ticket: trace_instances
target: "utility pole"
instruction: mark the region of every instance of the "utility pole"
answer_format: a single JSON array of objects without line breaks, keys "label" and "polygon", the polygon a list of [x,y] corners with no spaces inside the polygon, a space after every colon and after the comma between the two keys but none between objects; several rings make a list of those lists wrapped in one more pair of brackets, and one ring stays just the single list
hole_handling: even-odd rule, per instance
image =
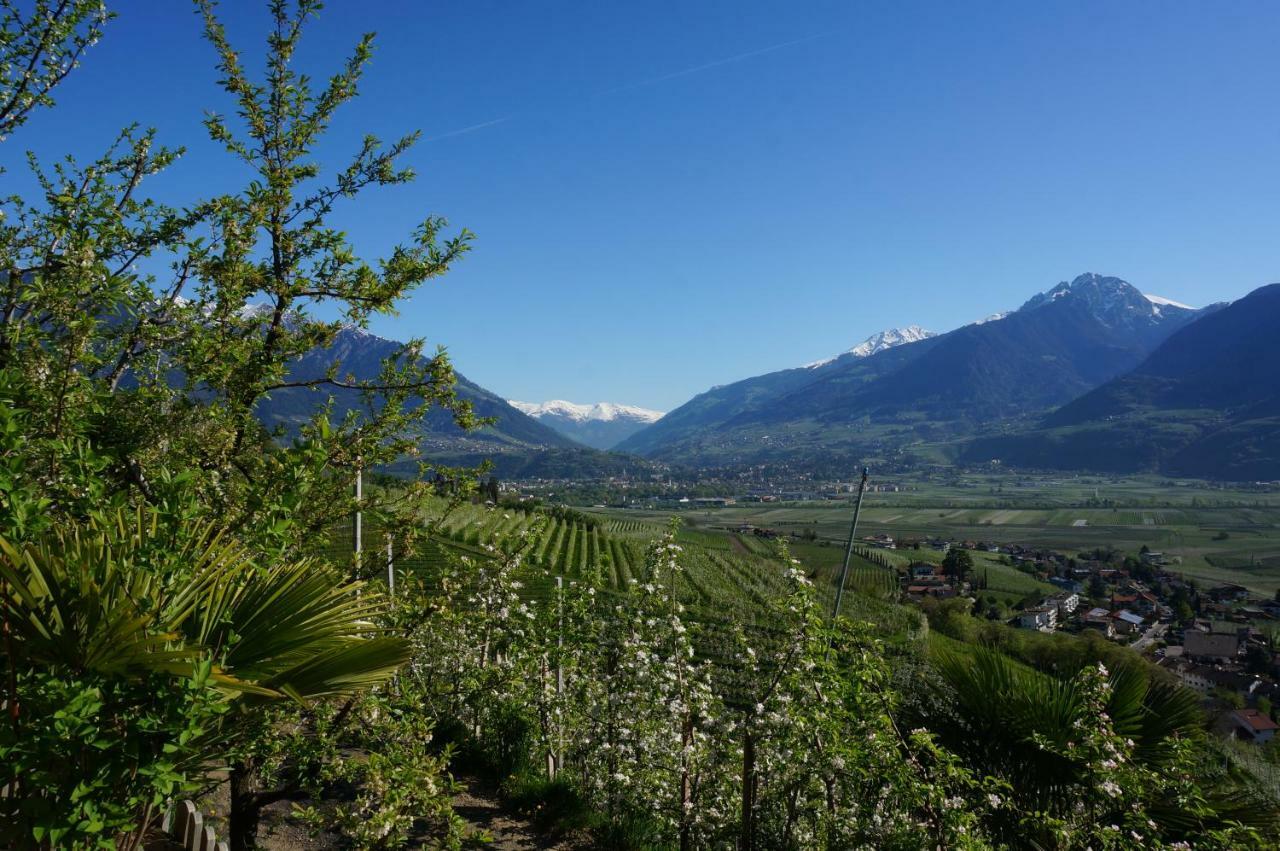
[{"label": "utility pole", "polygon": [[865,466],[862,473],[847,545],[834,603],[832,617],[832,623],[834,624],[839,614],[841,603],[856,539],[856,533],[863,499],[868,479],[868,472]]}]

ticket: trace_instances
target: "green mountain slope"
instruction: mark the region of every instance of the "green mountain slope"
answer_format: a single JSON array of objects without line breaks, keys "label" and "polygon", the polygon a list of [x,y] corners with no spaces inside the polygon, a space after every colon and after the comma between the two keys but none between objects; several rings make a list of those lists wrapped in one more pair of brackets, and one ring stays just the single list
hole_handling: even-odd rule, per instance
[{"label": "green mountain slope", "polygon": [[[473,432],[464,432],[456,427],[447,411],[432,410],[419,443],[424,457],[446,465],[473,466],[491,460],[495,474],[505,478],[546,477],[591,477],[641,469],[644,465],[635,458],[588,449],[514,408],[499,396],[459,375],[457,387],[459,395],[471,402],[478,416],[495,418],[496,423]],[[341,361],[341,372],[366,380],[377,376],[383,359],[396,353],[402,344],[354,329],[343,329],[330,347],[308,354],[293,365],[290,375],[294,381],[320,377],[334,360]],[[359,392],[345,389],[319,391],[306,388],[289,388],[276,392],[257,409],[261,420],[270,427],[282,426],[288,434],[295,431],[332,395],[334,416],[340,418],[364,405]]]},{"label": "green mountain slope", "polygon": [[948,451],[946,443],[1014,423],[1025,423],[1136,366],[1164,339],[1199,315],[1199,311],[1150,299],[1121,279],[1087,274],[1031,298],[1021,309],[996,321],[968,325],[947,334],[892,348],[866,358],[842,357],[819,368],[788,370],[742,381],[701,394],[618,447],[654,458],[685,463],[746,463],[806,459],[818,461],[825,453],[842,464],[864,452],[879,458],[902,457],[914,447],[929,447],[928,452]]},{"label": "green mountain slope", "polygon": [[1280,479],[1280,302],[1280,283],[1259,289],[1223,309],[1199,319],[1173,335],[1132,371],[1099,387],[1045,417],[1037,429],[975,441],[963,454],[969,460],[997,459],[1010,464],[1048,468],[1105,470],[1122,472],[1156,470],[1170,474],[1239,480]]}]

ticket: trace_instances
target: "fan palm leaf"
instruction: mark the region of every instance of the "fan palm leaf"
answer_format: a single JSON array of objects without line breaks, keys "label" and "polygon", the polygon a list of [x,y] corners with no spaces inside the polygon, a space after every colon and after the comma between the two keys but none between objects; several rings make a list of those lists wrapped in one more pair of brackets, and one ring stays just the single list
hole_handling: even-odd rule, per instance
[{"label": "fan palm leaf", "polygon": [[[1049,811],[1070,802],[1069,788],[1089,781],[1085,766],[1067,756],[1067,745],[1078,732],[1076,724],[1095,720],[1085,717],[1086,703],[1075,682],[1043,674],[989,648],[976,648],[970,656],[952,652],[940,654],[936,664],[950,688],[960,723],[940,730],[949,745],[985,773],[1003,777],[1030,808]],[[1133,759],[1155,768],[1171,765],[1184,743],[1204,738],[1204,720],[1196,695],[1174,683],[1151,675],[1135,664],[1118,666],[1110,674],[1106,711],[1117,734],[1133,741]],[[1236,785],[1225,781],[1191,808],[1179,801],[1153,801],[1147,811],[1172,836],[1189,836],[1234,822],[1271,829],[1276,818],[1273,808],[1260,806]]]},{"label": "fan palm leaf", "polygon": [[161,533],[154,514],[139,512],[58,530],[20,547],[0,539],[0,606],[6,610],[18,653],[31,663],[110,675],[163,674],[188,677],[199,660],[213,660],[213,680],[229,692],[258,698],[292,698],[301,700],[356,691],[383,681],[409,658],[409,642],[383,633],[376,621],[386,604],[385,598],[322,563],[307,560],[258,566],[243,545],[225,538],[210,524],[195,527],[175,541]]},{"label": "fan palm leaf", "polygon": [[110,556],[109,547],[103,536],[87,536],[59,530],[50,537],[19,549],[0,539],[0,605],[7,610],[16,652],[37,664],[112,675],[153,672],[188,675],[199,651],[182,645],[174,625],[156,604],[159,591],[155,576],[123,570]]}]

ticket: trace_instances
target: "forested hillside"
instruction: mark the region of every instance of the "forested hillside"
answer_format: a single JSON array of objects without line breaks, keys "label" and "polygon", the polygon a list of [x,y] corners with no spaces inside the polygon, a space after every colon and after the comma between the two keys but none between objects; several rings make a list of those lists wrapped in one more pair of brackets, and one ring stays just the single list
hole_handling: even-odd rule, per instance
[{"label": "forested hillside", "polygon": [[737,463],[808,459],[825,452],[844,458],[899,456],[915,444],[954,444],[958,439],[1030,420],[1132,369],[1167,337],[1205,312],[1152,301],[1125,281],[1086,273],[1032,298],[1018,310],[994,320],[967,325],[945,334],[890,348],[867,357],[844,356],[814,368],[794,369],[750,379],[703,393],[618,447],[654,458],[692,463]]},{"label": "forested hillside", "polygon": [[1168,474],[1239,480],[1280,478],[1280,385],[1274,377],[1280,373],[1280,349],[1274,329],[1280,321],[1280,284],[1261,288],[1218,312],[1200,319],[1173,335],[1136,368],[1048,415],[1039,430],[976,442],[965,455],[972,460],[999,458],[1008,463],[1037,467],[1126,471],[1157,470]]}]

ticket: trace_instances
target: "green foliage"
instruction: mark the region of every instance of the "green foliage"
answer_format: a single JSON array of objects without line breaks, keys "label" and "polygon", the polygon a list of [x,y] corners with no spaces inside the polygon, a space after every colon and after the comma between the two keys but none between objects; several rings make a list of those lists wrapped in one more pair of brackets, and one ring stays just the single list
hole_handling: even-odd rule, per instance
[{"label": "green foliage", "polygon": [[[336,360],[315,360],[345,322],[362,328],[420,285],[445,273],[468,249],[470,234],[447,235],[442,219],[428,215],[407,242],[376,263],[362,260],[329,221],[336,207],[372,187],[402,184],[413,175],[395,164],[415,138],[411,135],[384,148],[368,137],[348,164],[326,181],[309,153],[343,104],[355,96],[371,44],[364,38],[344,67],[319,91],[289,66],[304,24],[318,5],[271,3],[276,29],[269,41],[266,80],[252,82],[208,4],[201,4],[207,35],[218,51],[223,87],[233,96],[241,122],[209,117],[210,134],[256,176],[243,191],[171,208],[148,199],[143,191],[181,152],[160,147],[154,133],[127,128],[103,155],[85,163],[66,158],[49,167],[32,157],[40,197],[0,199],[0,393],[13,409],[0,425],[21,435],[5,458],[5,476],[40,483],[38,492],[12,504],[14,523],[25,524],[37,505],[51,517],[78,515],[88,499],[185,505],[275,553],[297,552],[300,541],[348,513],[351,471],[418,457],[416,436],[429,411],[441,409],[463,428],[478,424],[466,402],[457,399],[453,369],[443,352],[423,357],[423,341],[412,341],[383,360],[378,376],[361,381],[344,374]],[[98,4],[73,2],[28,20],[6,10],[2,25],[22,31],[4,47],[19,52],[31,38],[55,54],[100,25]],[[255,410],[272,392],[301,387],[315,394],[316,413],[288,442],[262,429]],[[370,502],[410,542],[428,484],[419,481],[395,502]],[[340,319],[325,323],[310,316],[320,303],[336,309]],[[138,275],[133,267],[149,257],[152,270],[171,260],[169,272]]]},{"label": "green foliage", "polygon": [[996,839],[1045,847],[1129,847],[1132,842],[1158,846],[1194,839],[1199,847],[1251,847],[1260,840],[1254,826],[1274,830],[1274,810],[1261,805],[1251,808],[1226,777],[1206,778],[1197,756],[1203,733],[1197,697],[1181,687],[1150,678],[1134,665],[1109,674],[1103,665],[1089,665],[1069,679],[1052,677],[1021,666],[995,651],[979,650],[968,656],[944,653],[938,664],[954,698],[955,723],[942,727],[942,739],[982,773],[1005,780],[1009,788],[989,822]]},{"label": "green foliage", "polygon": [[[298,814],[315,828],[338,831],[354,849],[387,849],[404,847],[411,838],[431,837],[434,848],[461,848],[467,833],[463,822],[453,811],[451,798],[458,788],[445,772],[452,750],[435,748],[431,724],[408,695],[389,692],[362,698],[354,709],[347,708],[352,723],[343,744],[360,752],[353,758],[315,747],[317,741],[336,742],[334,735],[347,727],[336,717],[340,711],[331,706],[322,708],[327,717],[308,731],[308,735],[280,749],[280,755],[295,759],[303,753],[322,754],[323,758],[309,762],[300,779],[312,802]],[[357,790],[354,798],[333,800],[329,792],[337,786]]]},{"label": "green foliage", "polygon": [[244,741],[256,726],[242,721],[262,700],[306,700],[361,690],[384,680],[408,657],[404,640],[383,635],[371,620],[384,608],[383,598],[324,565],[305,561],[257,565],[241,545],[222,539],[208,524],[174,530],[161,523],[158,513],[141,511],[52,530],[18,547],[0,538],[0,606],[7,629],[0,660],[14,678],[6,691],[9,722],[0,726],[0,782],[11,790],[1,801],[7,839],[56,847],[83,847],[134,834],[175,795],[191,788],[219,753]]},{"label": "green foliage", "polygon": [[963,582],[973,572],[974,564],[972,555],[967,549],[959,548],[952,548],[946,555],[942,563],[943,568],[947,575],[952,577],[958,582]]},{"label": "green foliage", "polygon": [[[445,273],[469,247],[470,233],[449,234],[438,216],[425,216],[410,238],[380,261],[363,261],[330,220],[336,208],[370,187],[404,184],[413,175],[396,164],[416,136],[382,146],[370,136],[327,180],[311,153],[343,104],[355,97],[372,42],[365,36],[346,63],[319,89],[291,66],[304,25],[320,4],[269,2],[273,23],[262,82],[251,79],[208,2],[198,5],[237,119],[209,116],[208,132],[252,174],[244,189],[173,208],[154,202],[143,191],[181,152],[161,147],[154,132],[127,128],[98,158],[29,161],[41,190],[33,198],[0,198],[0,534],[5,539],[1,596],[11,636],[2,654],[12,677],[7,707],[47,709],[65,728],[22,714],[13,729],[13,793],[1,799],[13,834],[67,848],[134,833],[199,765],[234,763],[233,785],[248,787],[277,724],[298,722],[276,706],[284,699],[315,710],[382,682],[408,658],[406,641],[382,632],[383,599],[350,579],[350,567],[305,560],[312,535],[349,516],[353,471],[418,457],[415,436],[430,410],[440,410],[464,429],[477,424],[443,351],[426,357],[418,340],[387,356],[374,379],[355,380],[333,362],[298,364],[333,340],[342,322],[362,327],[420,285]],[[36,3],[24,13],[5,3],[0,19],[0,139],[42,105],[110,16],[98,2]],[[365,508],[410,547],[422,526],[422,506],[433,490],[424,478],[395,491],[373,489]],[[288,440],[261,427],[255,411],[263,399],[290,387],[318,394],[317,413]],[[233,796],[233,844],[253,844],[252,816],[267,790]],[[57,763],[53,743],[60,730],[92,744],[98,761]],[[399,763],[429,774],[440,767],[403,750]],[[87,791],[66,795],[65,776],[78,771]],[[310,315],[322,303],[338,317],[330,323]],[[399,769],[378,766],[366,782]]]},{"label": "green foliage", "polygon": [[49,0],[34,0],[28,8],[7,1],[0,9],[0,143],[23,124],[36,108],[53,106],[52,91],[77,67],[84,52],[98,40],[104,26],[113,16],[99,0],[75,0],[71,2],[53,2]]},{"label": "green foliage", "polygon": [[146,672],[127,678],[87,670],[75,672],[62,667],[47,669],[24,667],[14,682],[17,713],[7,715],[0,727],[0,785],[10,790],[0,803],[0,842],[9,847],[87,848],[115,846],[119,838],[135,839],[147,816],[159,813],[174,796],[189,792],[197,785],[202,743],[214,734],[227,707],[227,698],[210,683],[211,662],[189,664],[187,677]]}]

